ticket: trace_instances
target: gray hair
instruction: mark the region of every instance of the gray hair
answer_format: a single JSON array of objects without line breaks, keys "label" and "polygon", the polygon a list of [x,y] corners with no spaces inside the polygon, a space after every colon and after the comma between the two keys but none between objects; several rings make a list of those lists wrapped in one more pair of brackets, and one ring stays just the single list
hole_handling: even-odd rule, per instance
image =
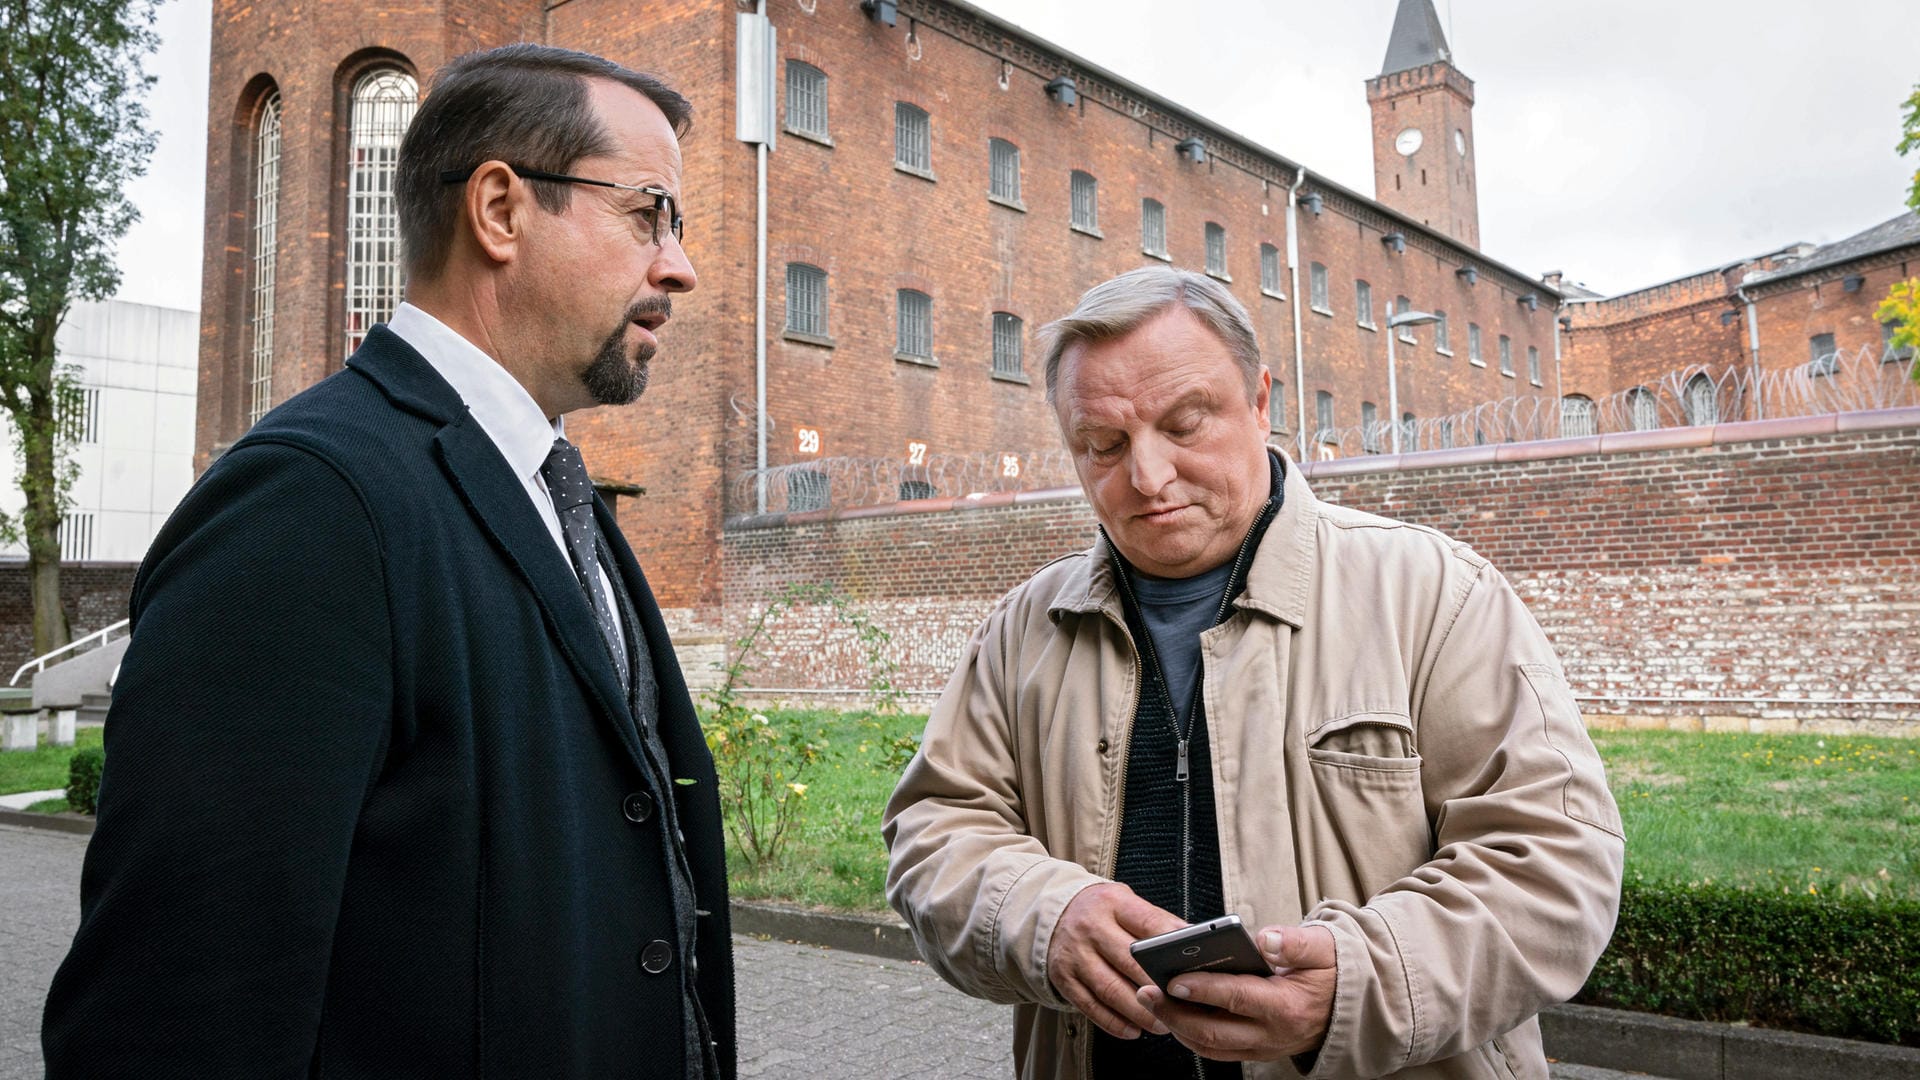
[{"label": "gray hair", "polygon": [[1185,306],[1224,343],[1242,372],[1249,402],[1257,399],[1262,362],[1257,339],[1247,309],[1218,281],[1193,271],[1152,264],[1121,275],[1088,289],[1070,314],[1041,328],[1037,337],[1045,358],[1046,401],[1055,405],[1060,360],[1067,348],[1076,343],[1095,343],[1125,336],[1177,304]]}]

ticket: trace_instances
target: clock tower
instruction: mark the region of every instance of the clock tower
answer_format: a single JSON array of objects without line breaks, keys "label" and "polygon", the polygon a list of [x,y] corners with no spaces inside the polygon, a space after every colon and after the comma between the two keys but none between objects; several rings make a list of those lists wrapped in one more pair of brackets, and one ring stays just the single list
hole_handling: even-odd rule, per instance
[{"label": "clock tower", "polygon": [[1382,72],[1367,82],[1368,101],[1371,105],[1377,200],[1472,247],[1479,248],[1474,133],[1472,124],[1473,84],[1452,62],[1452,55],[1431,0],[1400,0]]}]

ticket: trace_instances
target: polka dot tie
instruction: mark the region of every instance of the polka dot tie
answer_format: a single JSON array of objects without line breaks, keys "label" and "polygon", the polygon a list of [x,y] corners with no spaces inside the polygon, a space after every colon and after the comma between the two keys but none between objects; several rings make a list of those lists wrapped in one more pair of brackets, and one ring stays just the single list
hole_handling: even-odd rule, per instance
[{"label": "polka dot tie", "polygon": [[599,569],[600,533],[593,514],[593,490],[579,450],[564,439],[556,439],[541,469],[541,474],[552,498],[573,567],[592,608],[623,688],[631,686],[628,660],[617,627],[615,611]]}]

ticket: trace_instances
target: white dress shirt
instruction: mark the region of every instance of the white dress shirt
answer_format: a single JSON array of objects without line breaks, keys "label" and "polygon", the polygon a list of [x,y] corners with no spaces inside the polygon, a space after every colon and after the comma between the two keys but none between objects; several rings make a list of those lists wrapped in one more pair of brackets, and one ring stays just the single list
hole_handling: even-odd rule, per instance
[{"label": "white dress shirt", "polygon": [[[519,479],[569,571],[573,568],[554,504],[540,472],[556,438],[564,438],[563,417],[549,421],[524,387],[491,357],[435,317],[404,301],[388,322],[388,329],[420,353],[455,391]],[[615,584],[602,564],[597,569],[610,598]],[[624,629],[617,604],[613,612],[616,632],[624,649]]]}]

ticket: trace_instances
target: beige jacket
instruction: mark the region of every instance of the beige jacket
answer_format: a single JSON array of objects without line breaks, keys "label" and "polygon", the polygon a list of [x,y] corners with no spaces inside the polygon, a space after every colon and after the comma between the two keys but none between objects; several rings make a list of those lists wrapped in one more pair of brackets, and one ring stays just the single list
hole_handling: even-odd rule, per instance
[{"label": "beige jacket", "polygon": [[[1253,928],[1311,920],[1329,926],[1337,942],[1337,986],[1329,1030],[1310,1077],[1546,1078],[1536,1012],[1577,992],[1615,924],[1624,848],[1616,806],[1550,644],[1504,578],[1471,549],[1436,532],[1319,502],[1289,462],[1283,505],[1262,541],[1232,616],[1202,636],[1203,679],[1226,907]],[[923,957],[951,983],[973,996],[1016,1004],[1015,1061],[1023,1078],[1086,1076],[1091,1025],[1050,986],[1046,964],[1051,933],[1070,899],[1113,873],[1139,667],[1108,561],[1099,548],[1051,562],[1000,602],[972,638],[887,809],[883,828],[891,853],[887,897],[910,925]],[[1247,1066],[1248,1079],[1299,1075],[1285,1061]]]}]

